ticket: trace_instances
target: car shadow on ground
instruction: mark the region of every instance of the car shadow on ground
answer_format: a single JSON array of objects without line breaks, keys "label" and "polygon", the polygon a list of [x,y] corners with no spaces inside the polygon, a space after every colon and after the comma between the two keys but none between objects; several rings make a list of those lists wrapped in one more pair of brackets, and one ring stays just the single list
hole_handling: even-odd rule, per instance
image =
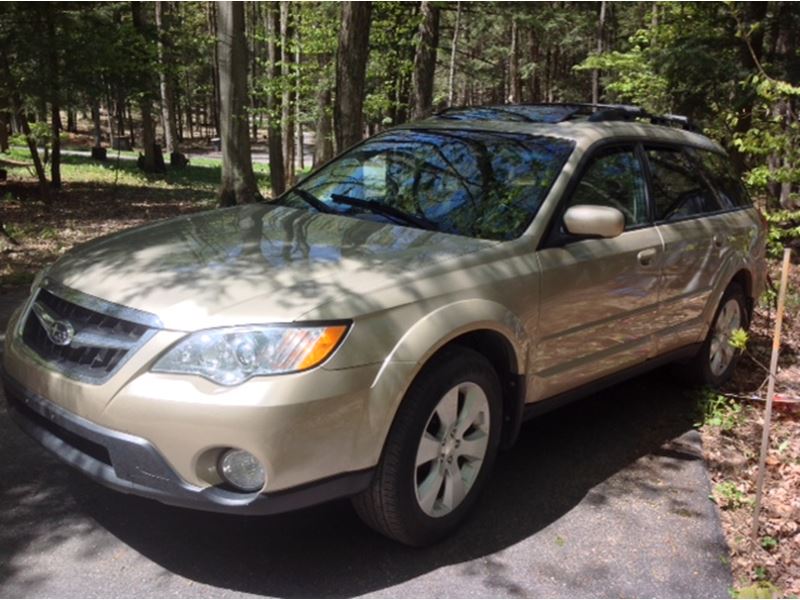
[{"label": "car shadow on ground", "polygon": [[[678,461],[699,459],[696,454],[679,450],[667,443],[691,429],[693,404],[687,390],[676,385],[664,370],[635,379],[525,424],[518,445],[501,455],[489,487],[473,514],[456,535],[430,549],[410,549],[390,541],[364,527],[345,500],[288,514],[265,517],[242,517],[183,510],[107,490],[74,473],[59,478],[60,493],[74,498],[75,508],[142,555],[167,570],[194,581],[243,593],[293,597],[347,596],[365,594],[407,581],[443,566],[490,555],[531,536],[564,515],[585,499],[596,507],[608,501],[604,494],[622,495],[639,492],[660,474],[638,474],[601,492],[592,489],[647,454],[667,456]],[[635,469],[649,469],[647,461]],[[675,505],[673,511],[686,510]]]}]

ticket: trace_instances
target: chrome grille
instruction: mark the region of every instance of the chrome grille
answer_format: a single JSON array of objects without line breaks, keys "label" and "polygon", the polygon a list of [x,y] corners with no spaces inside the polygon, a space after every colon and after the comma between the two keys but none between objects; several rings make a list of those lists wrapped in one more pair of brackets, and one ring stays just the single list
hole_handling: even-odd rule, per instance
[{"label": "chrome grille", "polygon": [[156,330],[157,319],[151,315],[109,303],[68,289],[38,289],[22,328],[22,341],[50,367],[72,378],[95,383],[102,383],[115,373]]}]

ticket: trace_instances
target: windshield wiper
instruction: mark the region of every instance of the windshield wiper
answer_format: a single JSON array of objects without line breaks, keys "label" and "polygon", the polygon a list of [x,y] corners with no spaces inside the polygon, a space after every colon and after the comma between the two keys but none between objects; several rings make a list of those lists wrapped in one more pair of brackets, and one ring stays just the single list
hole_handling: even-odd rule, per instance
[{"label": "windshield wiper", "polygon": [[433,222],[424,217],[411,214],[391,206],[383,204],[373,200],[363,200],[339,194],[333,193],[330,198],[337,203],[367,210],[405,224],[428,230],[438,231],[438,226]]},{"label": "windshield wiper", "polygon": [[340,214],[335,210],[333,209],[306,190],[301,188],[295,188],[290,191],[295,193],[299,198],[318,211],[329,214]]}]

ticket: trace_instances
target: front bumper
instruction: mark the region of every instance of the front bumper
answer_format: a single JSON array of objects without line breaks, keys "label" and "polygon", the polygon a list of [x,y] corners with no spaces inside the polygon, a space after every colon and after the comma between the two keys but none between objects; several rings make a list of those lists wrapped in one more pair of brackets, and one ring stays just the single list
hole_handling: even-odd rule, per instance
[{"label": "front bumper", "polygon": [[98,482],[115,490],[154,499],[166,504],[210,511],[243,514],[273,514],[297,509],[358,493],[368,486],[374,473],[372,468],[334,476],[277,492],[247,494],[232,492],[216,486],[200,487],[188,483],[179,476],[150,442],[142,438],[101,426],[61,408],[52,402],[26,389],[7,374],[1,373],[10,416],[23,430],[64,461]]}]

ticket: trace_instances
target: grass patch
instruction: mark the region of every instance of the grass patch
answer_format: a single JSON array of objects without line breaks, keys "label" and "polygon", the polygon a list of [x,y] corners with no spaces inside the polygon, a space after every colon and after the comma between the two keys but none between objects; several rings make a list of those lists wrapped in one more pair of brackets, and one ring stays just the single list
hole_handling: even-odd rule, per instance
[{"label": "grass patch", "polygon": [[[62,181],[66,184],[87,184],[95,187],[106,186],[142,188],[142,192],[151,196],[155,193],[166,192],[170,197],[175,197],[174,191],[187,192],[184,196],[188,199],[194,198],[201,202],[212,202],[216,200],[217,191],[221,177],[221,161],[213,158],[192,158],[190,164],[182,169],[173,169],[168,166],[165,174],[150,174],[142,172],[135,163],[136,152],[121,152],[118,160],[116,151],[111,151],[107,161],[96,161],[87,156],[81,156],[69,154],[62,155],[61,168]],[[29,154],[25,149],[13,147],[8,155],[10,159],[32,165],[28,167],[8,167],[8,180],[15,182],[37,182]],[[269,166],[265,164],[255,163],[253,167],[259,189],[265,194],[269,188]]]},{"label": "grass patch", "polygon": [[713,491],[712,498],[722,510],[730,509],[734,510],[745,507],[750,507],[753,503],[753,499],[737,487],[736,483],[729,481],[725,481],[719,483],[714,486]]},{"label": "grass patch", "polygon": [[737,401],[713,390],[708,388],[702,388],[694,392],[696,401],[695,416],[696,421],[693,426],[697,427],[710,426],[718,428],[723,432],[729,432],[740,423],[743,417],[741,404]]}]

